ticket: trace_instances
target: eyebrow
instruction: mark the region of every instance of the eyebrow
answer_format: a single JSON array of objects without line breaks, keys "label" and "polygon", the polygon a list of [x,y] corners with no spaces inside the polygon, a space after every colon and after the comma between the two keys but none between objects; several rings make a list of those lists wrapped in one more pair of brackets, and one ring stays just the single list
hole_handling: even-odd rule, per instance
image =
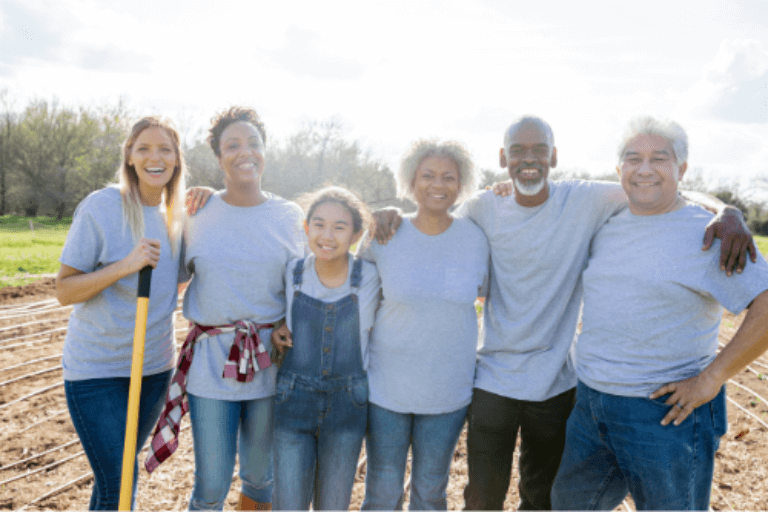
[{"label": "eyebrow", "polygon": [[[651,153],[654,155],[660,155],[671,156],[671,154],[668,150],[664,149],[666,150],[656,150]],[[624,157],[639,156],[641,153],[637,151],[626,151],[624,155]]]},{"label": "eyebrow", "polygon": [[[311,222],[318,221],[324,221],[326,220],[322,217],[318,215],[313,215],[310,220]],[[348,225],[350,223],[345,220],[339,220],[335,221],[335,224],[339,224]]]}]

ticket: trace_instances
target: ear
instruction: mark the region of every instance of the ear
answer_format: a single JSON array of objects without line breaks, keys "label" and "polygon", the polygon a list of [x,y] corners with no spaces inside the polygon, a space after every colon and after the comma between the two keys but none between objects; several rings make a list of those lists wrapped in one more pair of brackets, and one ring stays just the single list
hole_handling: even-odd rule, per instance
[{"label": "ear", "polygon": [[505,152],[504,148],[501,148],[500,151],[499,157],[499,161],[500,167],[505,168],[507,168],[507,161]]},{"label": "ear", "polygon": [[682,181],[684,175],[687,169],[687,162],[685,162],[679,166],[679,174],[678,181]]},{"label": "ear", "polygon": [[550,168],[555,168],[557,165],[557,149],[558,148],[554,147],[552,149],[552,153],[550,161]]},{"label": "ear", "polygon": [[621,173],[621,167],[618,165],[616,165],[616,171],[619,177],[619,181],[621,181],[622,174]]},{"label": "ear", "polygon": [[304,220],[304,227],[305,233],[308,237],[309,231],[309,229],[308,224],[306,220]]}]

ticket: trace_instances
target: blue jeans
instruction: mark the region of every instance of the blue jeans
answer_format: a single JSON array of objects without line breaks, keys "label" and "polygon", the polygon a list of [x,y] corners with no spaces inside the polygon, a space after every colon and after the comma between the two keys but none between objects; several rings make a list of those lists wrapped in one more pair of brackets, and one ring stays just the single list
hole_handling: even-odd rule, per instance
[{"label": "blue jeans", "polygon": [[617,396],[599,392],[579,382],[575,408],[568,422],[565,452],[552,490],[553,509],[610,510],[619,505],[629,492],[639,510],[708,510],[715,455],[720,439],[727,429],[725,388],[710,402],[699,407],[678,426],[661,426],[660,422],[672,407],[663,403],[667,396],[656,399]]},{"label": "blue jeans", "polygon": [[468,406],[446,414],[401,414],[369,403],[369,430],[366,440],[367,466],[365,498],[361,508],[365,510],[402,510],[404,480],[408,451],[412,445],[412,457],[410,510],[447,510],[446,490],[454,451],[467,414]]},{"label": "blue jeans", "polygon": [[200,397],[188,394],[195,458],[195,481],[189,504],[189,510],[221,510],[231,485],[236,456],[238,452],[240,464],[241,494],[257,502],[270,503],[272,498],[272,447],[273,397],[242,401],[227,401]]},{"label": "blue jeans", "polygon": [[[88,459],[94,475],[94,483],[88,510],[117,510],[119,502],[130,380],[126,377],[82,380],[76,381],[65,381],[66,400],[72,421]],[[137,455],[154,428],[163,406],[172,371],[168,371],[142,378],[142,382],[136,449]],[[134,468],[132,508],[135,500],[138,475],[138,465],[134,459]]]},{"label": "blue jeans", "polygon": [[368,386],[366,377],[345,377],[328,381],[301,377],[296,375],[285,376],[281,373],[277,384],[274,442],[275,480],[274,506],[275,510],[308,510],[311,502],[314,510],[348,510],[356,470],[367,422]]}]

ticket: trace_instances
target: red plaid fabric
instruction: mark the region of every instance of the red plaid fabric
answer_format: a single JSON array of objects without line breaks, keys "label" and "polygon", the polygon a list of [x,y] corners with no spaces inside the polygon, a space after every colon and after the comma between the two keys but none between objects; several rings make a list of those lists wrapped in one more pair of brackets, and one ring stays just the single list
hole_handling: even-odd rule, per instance
[{"label": "red plaid fabric", "polygon": [[149,474],[173,454],[178,446],[178,435],[182,418],[189,410],[186,391],[188,372],[193,360],[195,342],[211,336],[229,332],[236,333],[223,373],[223,378],[232,378],[240,382],[251,382],[256,372],[272,365],[271,361],[257,330],[264,328],[273,328],[275,324],[256,324],[246,321],[239,321],[234,324],[219,326],[204,326],[191,323],[191,328],[181,350],[176,371],[168,391],[165,406],[156,426],[151,442],[149,455],[145,462],[145,467]]}]

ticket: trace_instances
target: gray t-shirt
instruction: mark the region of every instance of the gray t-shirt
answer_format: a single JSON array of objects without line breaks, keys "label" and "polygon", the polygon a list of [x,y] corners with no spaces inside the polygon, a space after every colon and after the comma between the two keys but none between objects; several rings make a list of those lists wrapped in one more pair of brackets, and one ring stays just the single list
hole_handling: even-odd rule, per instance
[{"label": "gray t-shirt", "polygon": [[742,273],[728,277],[719,267],[719,238],[709,251],[701,251],[702,232],[713,216],[698,206],[690,205],[677,211],[661,215],[637,216],[627,210],[610,219],[594,237],[588,266],[584,273],[584,304],[581,333],[575,346],[576,371],[580,380],[598,391],[621,396],[646,397],[663,385],[698,375],[716,355],[722,306],[737,315],[758,295],[768,289],[768,265],[761,254],[757,264],[748,264]]},{"label": "gray t-shirt", "polygon": [[376,263],[382,283],[383,298],[376,316],[369,347],[369,375],[370,402],[398,413],[441,414],[455,411],[471,402],[477,340],[477,315],[474,304],[487,277],[489,252],[488,242],[480,229],[467,219],[456,218],[448,229],[441,234],[432,236],[421,233],[406,216],[394,237],[384,246],[372,241],[362,256]]},{"label": "gray t-shirt", "polygon": [[575,386],[576,378],[569,355],[577,326],[582,292],[581,274],[586,264],[590,240],[607,219],[627,204],[620,201],[620,184],[574,180],[570,181],[549,182],[550,196],[542,205],[530,208],[519,205],[514,196],[500,197],[489,191],[479,192],[465,202],[457,213],[467,216],[484,230],[491,247],[491,276],[489,297],[485,304],[475,382],[475,387],[503,396],[521,400],[544,401]]},{"label": "gray t-shirt", "polygon": [[[361,352],[364,370],[368,368],[368,346],[370,334],[379,300],[381,285],[376,266],[364,260],[362,270],[362,282],[358,292],[358,302]],[[349,258],[348,280],[341,286],[334,288],[328,288],[320,282],[315,269],[315,254],[310,254],[305,261],[301,291],[306,295],[325,302],[336,302],[351,293],[351,277],[353,262],[351,254]],[[288,327],[292,326],[292,307],[295,290],[292,284],[293,280],[293,271],[298,259],[289,262],[285,276],[286,281],[287,309],[286,319]]]},{"label": "gray t-shirt", "polygon": [[[268,201],[252,208],[228,205],[217,192],[209,200],[206,206],[189,220],[185,235],[184,270],[193,276],[184,298],[184,317],[198,324],[212,326],[230,324],[239,320],[247,320],[262,324],[275,322],[285,316],[285,268],[291,259],[302,256],[304,248],[303,212],[296,204],[270,194]],[[201,397],[234,401],[255,399],[273,395],[277,370],[274,365],[257,373],[253,381],[246,383],[221,377],[235,334],[225,333],[203,339],[195,345],[193,362],[188,375],[188,392]],[[268,352],[271,346],[270,339],[271,329],[261,329],[259,334]]]},{"label": "gray t-shirt", "polygon": [[[130,376],[137,301],[138,273],[134,273],[119,280],[89,300],[75,305],[71,314],[63,352],[64,379],[69,381]],[[124,258],[132,251],[136,244],[124,219],[120,191],[115,187],[109,187],[90,194],[78,205],[59,262],[86,273],[93,272]],[[180,255],[172,253],[164,217],[158,207],[144,206],[145,238],[160,239],[161,252],[158,264],[152,273],[146,332],[143,374],[150,375],[172,369],[174,356],[172,315],[177,303],[177,279]]]}]

